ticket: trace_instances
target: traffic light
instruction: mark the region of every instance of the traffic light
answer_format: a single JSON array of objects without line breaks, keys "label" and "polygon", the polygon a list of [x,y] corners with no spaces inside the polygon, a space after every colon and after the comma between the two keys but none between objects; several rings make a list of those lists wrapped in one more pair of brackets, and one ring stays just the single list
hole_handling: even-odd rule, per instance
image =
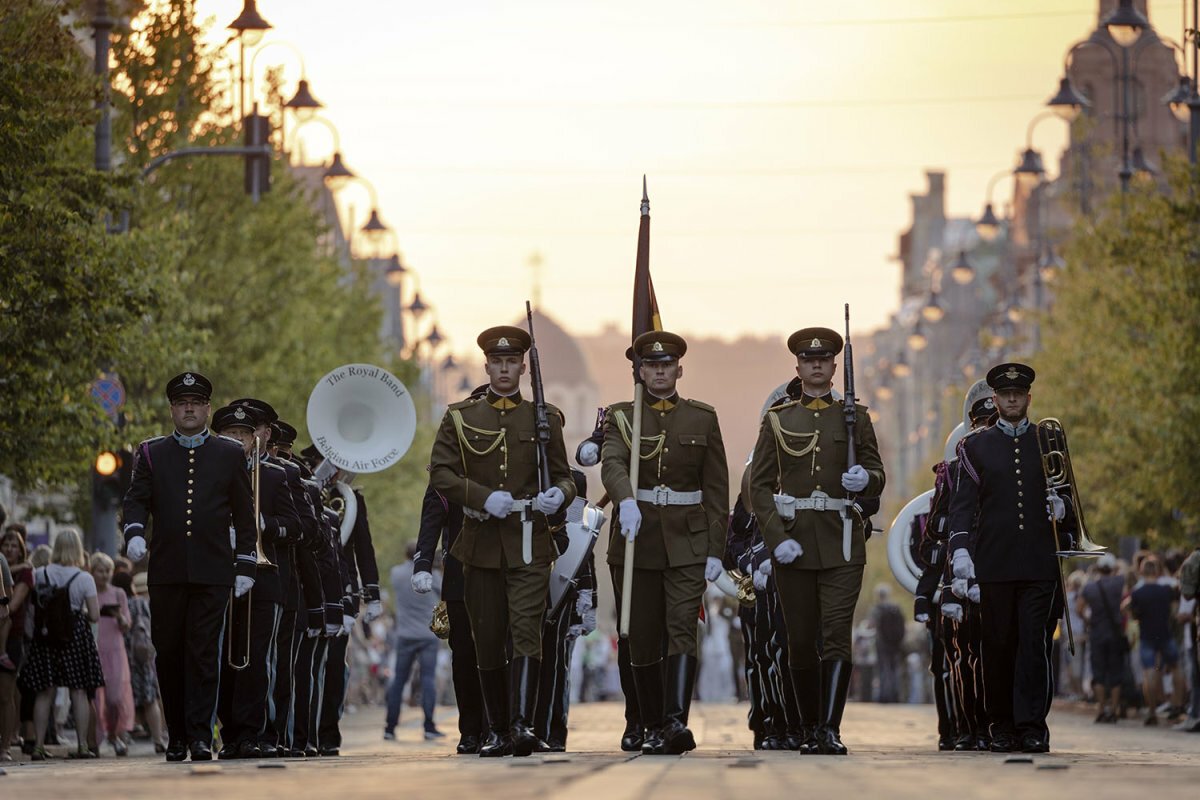
[{"label": "traffic light", "polygon": [[[244,190],[256,203],[262,194],[270,190],[270,172],[271,158],[269,154],[247,154],[244,158]],[[264,147],[268,145],[270,134],[270,122],[268,117],[258,114],[257,111],[246,115],[243,120],[244,144],[249,147]]]},{"label": "traffic light", "polygon": [[132,453],[126,450],[118,451],[106,451],[99,452],[93,463],[93,495],[97,505],[102,508],[114,509],[120,505],[130,483],[132,467]]}]

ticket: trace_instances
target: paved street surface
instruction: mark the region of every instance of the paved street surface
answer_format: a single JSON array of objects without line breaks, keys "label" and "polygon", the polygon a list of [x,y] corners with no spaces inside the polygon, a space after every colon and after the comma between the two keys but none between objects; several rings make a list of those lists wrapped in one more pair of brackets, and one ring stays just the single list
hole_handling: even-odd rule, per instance
[{"label": "paved street surface", "polygon": [[1200,735],[1145,729],[1136,721],[1098,727],[1082,714],[1058,711],[1051,715],[1054,754],[1033,757],[1033,763],[1006,763],[1002,754],[934,753],[933,707],[849,704],[843,735],[852,752],[851,757],[801,757],[793,753],[752,752],[744,718],[745,706],[696,705],[692,713],[699,750],[682,757],[633,757],[615,750],[622,726],[618,704],[580,704],[572,709],[571,754],[495,760],[453,755],[454,722],[450,708],[439,721],[447,739],[425,743],[411,708],[393,743],[381,740],[383,709],[366,709],[346,719],[346,743],[339,759],[212,762],[208,772],[194,773],[191,763],[167,764],[140,743],[130,758],[116,760],[106,746],[101,761],[80,762],[58,759],[42,764],[9,764],[0,780],[0,799],[15,800],[66,798],[281,798],[466,800],[470,797],[605,800],[718,797],[751,800],[834,797],[843,800],[896,797],[1026,800],[1033,798],[1145,798],[1194,797],[1200,782]]}]

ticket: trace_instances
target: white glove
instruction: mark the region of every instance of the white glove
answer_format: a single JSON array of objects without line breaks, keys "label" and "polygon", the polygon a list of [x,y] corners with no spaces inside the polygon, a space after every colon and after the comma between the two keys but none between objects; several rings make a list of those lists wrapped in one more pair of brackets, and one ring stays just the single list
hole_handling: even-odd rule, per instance
[{"label": "white glove", "polygon": [[861,491],[867,487],[869,480],[869,475],[865,469],[860,465],[855,465],[843,474],[841,480],[842,485],[847,491],[856,493]]},{"label": "white glove", "polygon": [[768,576],[757,569],[752,576],[752,582],[756,591],[765,591],[767,586]]},{"label": "white glove", "polygon": [[580,617],[584,617],[588,612],[593,610],[593,591],[588,589],[578,591],[575,610]]},{"label": "white glove", "polygon": [[774,550],[774,557],[779,563],[787,565],[791,563],[803,555],[803,550],[801,545],[793,539],[789,538],[780,543]]},{"label": "white glove", "polygon": [[413,574],[410,581],[412,588],[416,593],[421,594],[429,593],[432,589],[433,585],[433,577],[431,573],[426,571],[421,571]]},{"label": "white glove", "polygon": [[951,585],[951,591],[954,596],[961,599],[966,597],[968,589],[968,579],[964,578],[953,578]]},{"label": "white glove", "polygon": [[583,620],[582,627],[583,628],[582,635],[586,636],[595,631],[597,627],[596,608],[590,608],[581,615]]},{"label": "white glove", "polygon": [[513,497],[508,491],[493,491],[486,500],[484,506],[484,510],[492,516],[501,519],[505,518],[512,510]]},{"label": "white glove", "polygon": [[266,525],[265,516],[260,512],[259,521],[259,531],[265,531],[267,526]]},{"label": "white glove", "polygon": [[952,573],[955,578],[974,579],[976,576],[974,565],[970,555],[965,549],[960,548],[954,552],[951,559]]},{"label": "white glove", "polygon": [[341,634],[342,626],[335,623],[326,623],[325,628],[325,637],[335,637]]},{"label": "white glove", "polygon": [[379,618],[383,613],[383,609],[381,601],[371,600],[367,604],[364,614],[365,621],[369,623]]},{"label": "white glove", "polygon": [[966,593],[967,598],[971,603],[978,604],[980,603],[980,587],[977,583],[969,586],[969,587]]},{"label": "white glove", "polygon": [[234,597],[239,598],[245,595],[251,590],[255,583],[255,579],[247,576],[239,575],[235,577]]},{"label": "white glove", "polygon": [[760,573],[765,577],[769,577],[773,572],[773,564],[770,560],[766,560],[759,565],[756,571]]},{"label": "white glove", "polygon": [[580,445],[577,454],[577,461],[582,466],[589,467],[599,463],[600,455],[600,449],[598,445],[591,441],[586,441]]},{"label": "white glove", "polygon": [[1056,521],[1060,521],[1064,519],[1066,515],[1066,508],[1065,503],[1059,495],[1051,489],[1047,494],[1048,501],[1047,508],[1048,515]]},{"label": "white glove", "polygon": [[145,557],[147,550],[147,544],[145,539],[141,536],[135,536],[130,538],[126,546],[126,556],[135,563],[140,561]]},{"label": "white glove", "polygon": [[315,638],[321,635],[322,631],[322,628],[306,628],[306,638]]},{"label": "white glove", "polygon": [[538,494],[534,501],[534,509],[546,515],[555,513],[562,505],[565,499],[563,491],[557,487],[552,487]]},{"label": "white glove", "polygon": [[915,615],[915,620],[920,623],[924,624],[929,621],[929,614],[923,612]]},{"label": "white glove", "polygon": [[720,559],[713,557],[708,557],[706,561],[705,570],[705,579],[709,582],[714,582],[719,578],[723,571],[723,565]]},{"label": "white glove", "polygon": [[962,605],[955,603],[944,603],[941,607],[941,611],[942,615],[959,623],[963,622],[964,616],[964,611]]},{"label": "white glove", "polygon": [[633,498],[626,498],[619,503],[619,515],[622,535],[629,541],[634,541],[640,528],[642,517],[637,501]]},{"label": "white glove", "polygon": [[229,536],[231,550],[232,549],[236,550],[236,531],[232,524],[229,528]]},{"label": "white glove", "polygon": [[355,624],[355,617],[347,615],[343,615],[343,623],[340,631],[340,635],[349,636],[353,629]]},{"label": "white glove", "polygon": [[583,624],[574,624],[569,626],[566,637],[569,642],[581,636],[585,636]]}]

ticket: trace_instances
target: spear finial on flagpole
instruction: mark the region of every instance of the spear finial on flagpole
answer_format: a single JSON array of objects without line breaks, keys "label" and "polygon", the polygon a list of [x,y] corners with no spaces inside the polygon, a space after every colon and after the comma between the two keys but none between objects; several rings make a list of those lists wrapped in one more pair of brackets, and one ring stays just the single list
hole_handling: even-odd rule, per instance
[{"label": "spear finial on flagpole", "polygon": [[643,196],[641,206],[641,216],[649,216],[649,202],[647,188],[646,176],[643,174]]}]

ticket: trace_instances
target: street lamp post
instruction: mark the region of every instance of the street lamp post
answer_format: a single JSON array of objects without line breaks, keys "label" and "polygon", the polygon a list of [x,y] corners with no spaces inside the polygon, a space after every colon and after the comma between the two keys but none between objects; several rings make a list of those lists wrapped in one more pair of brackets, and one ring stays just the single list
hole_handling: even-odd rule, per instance
[{"label": "street lamp post", "polygon": [[245,80],[246,67],[245,52],[247,45],[253,47],[260,41],[265,31],[274,27],[260,15],[256,6],[256,0],[244,0],[243,9],[237,18],[226,27],[235,31],[239,42],[239,75],[238,98],[239,118],[244,118],[246,113]]}]

